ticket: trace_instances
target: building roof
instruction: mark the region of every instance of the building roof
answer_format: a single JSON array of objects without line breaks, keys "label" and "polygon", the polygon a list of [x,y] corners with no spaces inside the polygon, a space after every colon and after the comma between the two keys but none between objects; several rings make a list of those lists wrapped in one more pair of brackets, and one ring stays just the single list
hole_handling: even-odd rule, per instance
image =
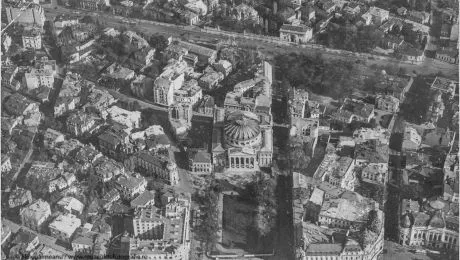
[{"label": "building roof", "polygon": [[305,33],[312,29],[310,27],[303,25],[295,25],[283,24],[280,29],[280,31],[292,32],[299,33]]},{"label": "building roof", "polygon": [[36,37],[41,35],[41,29],[37,27],[26,27],[23,32],[23,37]]},{"label": "building roof", "polygon": [[400,48],[401,55],[402,54],[408,56],[416,57],[425,55],[423,50],[420,50],[410,45],[408,45],[403,48]]},{"label": "building roof", "polygon": [[403,213],[408,211],[411,212],[419,212],[420,208],[418,201],[414,200],[407,199],[403,199],[401,203],[401,210]]},{"label": "building roof", "polygon": [[60,132],[56,130],[49,128],[45,131],[44,136],[45,138],[54,139],[55,139],[61,136],[64,137],[64,135]]},{"label": "building roof", "polygon": [[112,104],[116,103],[117,100],[106,90],[94,88],[91,92],[87,98],[87,104],[84,106],[90,106],[94,107],[99,110],[101,110],[105,109]]},{"label": "building roof", "polygon": [[369,13],[375,16],[389,15],[389,11],[384,9],[373,6],[371,6],[368,12]]},{"label": "building roof", "polygon": [[335,9],[336,5],[333,1],[328,1],[323,4],[323,9],[327,11],[332,8],[334,7]]},{"label": "building roof", "polygon": [[413,142],[417,145],[420,145],[421,141],[421,137],[417,130],[412,127],[408,125],[405,127],[404,134],[404,140],[412,141]]},{"label": "building roof", "polygon": [[55,220],[50,223],[49,228],[52,229],[60,231],[60,232],[65,234],[70,238],[77,228],[81,226],[81,220],[75,216],[71,214],[66,214],[64,215],[59,215]]},{"label": "building roof", "polygon": [[426,12],[422,12],[413,10],[409,10],[409,16],[424,20],[425,18],[430,16],[430,14]]},{"label": "building roof", "polygon": [[355,158],[359,160],[365,160],[369,162],[370,163],[386,163],[388,162],[389,154],[388,146],[380,143],[379,141],[375,140],[368,140],[368,141],[361,143],[357,144],[355,147]]},{"label": "building roof", "polygon": [[225,126],[224,128],[225,136],[230,138],[234,140],[243,141],[251,140],[258,136],[261,132],[258,120],[254,119],[255,115],[251,113],[245,112],[237,111],[227,116]]},{"label": "building roof", "polygon": [[94,241],[96,234],[95,232],[92,232],[85,229],[80,229],[82,230],[77,231],[77,233],[72,241],[72,244],[74,244],[90,246],[92,247],[94,243]]},{"label": "building roof", "polygon": [[115,147],[120,144],[123,143],[123,138],[110,131],[107,131],[98,136],[98,139],[110,144]]},{"label": "building roof", "polygon": [[339,255],[342,251],[342,245],[340,244],[332,244],[326,243],[328,244],[310,244],[306,250],[305,253],[308,255]]},{"label": "building roof", "polygon": [[349,157],[345,157],[343,156],[339,158],[336,163],[337,166],[333,172],[333,175],[337,177],[342,178],[345,174],[353,162],[353,159]]},{"label": "building roof", "polygon": [[221,76],[220,75],[218,72],[213,71],[211,72],[206,73],[202,76],[201,76],[199,80],[208,83],[213,83],[219,80]]},{"label": "building roof", "polygon": [[182,46],[175,44],[171,44],[166,48],[166,52],[167,51],[176,53],[180,55],[186,55],[188,53],[188,49]]},{"label": "building roof", "polygon": [[84,163],[90,162],[90,163],[94,161],[99,157],[103,155],[91,145],[86,145],[80,149],[79,150],[77,153],[75,158],[77,162]]},{"label": "building roof", "polygon": [[3,223],[2,222],[1,231],[1,239],[2,243],[6,239],[11,235],[11,231],[10,227],[6,225]]},{"label": "building roof", "polygon": [[141,207],[150,202],[155,200],[155,191],[146,190],[130,202],[131,207],[137,207],[141,206]]},{"label": "building roof", "polygon": [[120,174],[124,171],[124,169],[122,165],[112,159],[103,156],[98,160],[94,163],[94,168],[96,172],[97,175],[101,175],[110,174],[113,176]]},{"label": "building roof", "polygon": [[451,57],[454,58],[458,56],[458,50],[454,49],[441,49],[436,51],[436,55],[446,55]]},{"label": "building roof", "polygon": [[200,150],[196,151],[192,151],[192,159],[193,163],[210,163],[212,162],[211,158],[211,154],[207,152],[204,150]]},{"label": "building roof", "polygon": [[200,104],[200,106],[209,108],[213,108],[215,103],[214,102],[214,98],[212,96],[208,95],[204,95]]},{"label": "building roof", "polygon": [[[42,255],[59,255],[60,259],[73,259],[75,254],[73,251],[69,250],[66,248],[57,244],[56,243],[56,239],[52,237],[45,235],[33,232],[31,232],[36,234],[39,238],[40,243],[44,245],[42,249],[39,251],[45,253]],[[2,219],[2,223],[5,223],[14,232],[18,231],[21,227],[21,226],[7,219],[3,218]],[[43,249],[46,248],[46,250]]]},{"label": "building roof", "polygon": [[456,88],[458,88],[459,83],[460,82],[437,76],[439,77],[436,77],[431,86],[431,88],[441,90],[441,91],[450,93],[454,92]]},{"label": "building roof", "polygon": [[3,165],[5,162],[10,161],[10,157],[7,155],[2,153],[1,156],[1,164]]},{"label": "building roof", "polygon": [[19,187],[15,187],[17,188],[15,189],[9,194],[8,203],[10,207],[15,207],[24,205],[24,204],[32,201],[32,195],[30,190],[24,189]]},{"label": "building roof", "polygon": [[378,204],[374,201],[363,197],[357,193],[349,191],[345,191],[340,197],[341,198],[332,199],[325,201],[322,206],[320,215],[337,219],[347,220],[345,221],[363,222],[367,220],[369,212],[376,209]]},{"label": "building roof", "polygon": [[140,151],[135,155],[137,156],[141,159],[148,162],[153,164],[163,169],[165,169],[169,162],[168,158],[167,158],[164,156],[157,154],[152,153],[148,151]]},{"label": "building roof", "polygon": [[406,166],[409,165],[431,165],[431,161],[430,160],[429,155],[423,153],[415,152],[406,152],[405,156],[406,158]]},{"label": "building roof", "polygon": [[68,210],[74,210],[78,212],[82,212],[84,207],[84,204],[75,198],[68,196],[67,196],[58,201],[57,204],[58,205],[67,209]]},{"label": "building roof", "polygon": [[130,69],[123,67],[119,64],[118,63],[114,63],[108,67],[107,70],[108,76],[112,78],[119,79],[127,79],[132,76],[134,75],[134,71]]},{"label": "building roof", "polygon": [[61,15],[58,15],[54,18],[54,22],[61,21],[65,21],[74,20],[78,21],[79,19],[79,17],[77,16],[75,16],[71,14],[59,14]]},{"label": "building roof", "polygon": [[65,77],[60,91],[59,94],[60,97],[67,96],[79,96],[82,89],[86,89],[91,90],[94,86],[94,84],[88,81],[83,79],[80,74],[69,72],[68,72]]},{"label": "building roof", "polygon": [[111,190],[104,194],[103,199],[104,201],[108,202],[117,199],[115,198],[119,198],[120,195],[118,190],[114,188],[111,189]]},{"label": "building roof", "polygon": [[113,106],[106,110],[110,116],[111,120],[112,120],[126,126],[131,127],[135,124],[140,122],[141,118],[141,112],[137,111],[131,111],[123,109],[117,106]]},{"label": "building roof", "polygon": [[50,163],[35,161],[30,168],[26,175],[26,178],[33,178],[34,180],[49,181],[56,178],[62,174],[64,170],[55,167],[53,163]]},{"label": "building roof", "polygon": [[131,176],[123,176],[125,175],[121,176],[117,179],[117,184],[127,189],[134,189],[136,188],[143,183],[146,182],[145,178],[141,176],[137,177]]},{"label": "building roof", "polygon": [[232,67],[232,64],[227,60],[220,60],[216,63],[220,65],[225,69],[227,69]]},{"label": "building roof", "polygon": [[45,201],[41,199],[38,199],[38,200],[31,204],[21,209],[20,215],[23,217],[37,219],[41,219],[45,217],[48,217],[51,212],[50,205]]},{"label": "building roof", "polygon": [[137,209],[135,213],[133,218],[134,220],[143,221],[166,221],[164,216],[161,215],[161,210],[158,208],[154,206],[148,206],[150,207]]},{"label": "building roof", "polygon": [[183,41],[177,41],[177,45],[184,48],[188,50],[188,52],[194,53],[198,55],[208,56],[210,57],[217,54],[217,51],[212,49],[208,48],[195,44]]},{"label": "building roof", "polygon": [[311,195],[309,200],[314,203],[318,205],[322,205],[323,204],[323,200],[325,192],[317,187],[315,187]]},{"label": "building roof", "polygon": [[62,105],[67,105],[73,103],[75,104],[79,103],[80,99],[80,97],[78,96],[58,96],[55,102],[54,108],[61,106]]},{"label": "building roof", "polygon": [[19,116],[22,115],[29,105],[35,103],[30,100],[24,96],[18,93],[13,93],[15,94],[10,95],[4,105],[5,110],[10,114],[15,116]]}]

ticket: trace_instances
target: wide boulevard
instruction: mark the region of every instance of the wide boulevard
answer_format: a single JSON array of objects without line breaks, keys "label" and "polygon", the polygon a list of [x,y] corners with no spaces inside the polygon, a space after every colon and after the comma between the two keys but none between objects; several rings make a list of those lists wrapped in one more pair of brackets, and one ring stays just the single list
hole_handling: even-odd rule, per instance
[{"label": "wide boulevard", "polygon": [[370,59],[364,56],[350,56],[348,52],[337,51],[331,52],[325,49],[309,48],[302,48],[295,45],[282,45],[272,42],[245,38],[243,34],[232,34],[237,36],[233,37],[225,35],[220,35],[203,31],[199,28],[194,26],[177,26],[169,24],[157,23],[152,23],[146,20],[140,20],[134,25],[128,25],[122,21],[131,19],[130,18],[122,17],[108,13],[77,9],[68,9],[61,6],[53,7],[44,5],[45,13],[49,19],[61,14],[67,14],[72,13],[82,15],[88,15],[99,20],[103,26],[117,28],[125,26],[134,31],[141,32],[148,35],[157,33],[167,36],[180,37],[188,40],[200,42],[215,43],[222,40],[224,41],[233,40],[237,42],[239,46],[253,48],[257,48],[269,58],[279,54],[284,54],[292,52],[303,53],[309,55],[315,55],[320,52],[323,58],[330,60],[338,59],[356,61],[360,61],[369,66],[373,64],[382,66],[389,65],[405,68],[410,73],[414,72],[418,74],[435,74],[442,71],[444,75],[450,78],[458,78],[458,69],[457,65],[443,62],[434,59],[428,58],[421,64],[414,64],[398,62],[392,59],[388,60]]}]

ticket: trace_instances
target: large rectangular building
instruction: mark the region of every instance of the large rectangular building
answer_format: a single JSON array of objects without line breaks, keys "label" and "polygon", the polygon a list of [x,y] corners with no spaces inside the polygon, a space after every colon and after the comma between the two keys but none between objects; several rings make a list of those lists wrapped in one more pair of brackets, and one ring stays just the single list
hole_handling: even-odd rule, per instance
[{"label": "large rectangular building", "polygon": [[166,204],[164,208],[160,209],[152,206],[146,208],[138,209],[135,214],[133,219],[134,237],[130,239],[129,252],[130,255],[135,255],[143,259],[167,259],[188,260],[190,247],[189,229],[188,222],[189,224],[190,200],[173,199]]},{"label": "large rectangular building", "polygon": [[33,4],[26,3],[18,3],[8,4],[5,8],[6,16],[8,24],[13,21],[13,20],[18,23],[25,25],[36,25],[40,27],[43,27],[45,20],[44,9],[40,5],[32,3]]}]

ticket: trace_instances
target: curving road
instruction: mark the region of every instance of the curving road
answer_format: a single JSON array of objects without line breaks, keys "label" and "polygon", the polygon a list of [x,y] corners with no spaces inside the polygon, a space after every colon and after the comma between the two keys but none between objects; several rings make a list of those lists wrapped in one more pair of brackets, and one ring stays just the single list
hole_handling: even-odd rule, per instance
[{"label": "curving road", "polygon": [[181,37],[188,40],[215,43],[220,40],[226,40],[233,39],[241,46],[258,49],[269,58],[271,58],[279,54],[285,54],[293,52],[302,53],[310,55],[322,54],[323,58],[330,60],[338,59],[356,61],[365,61],[367,65],[376,64],[381,66],[390,65],[402,67],[409,72],[415,71],[419,74],[434,74],[442,71],[448,77],[458,79],[458,65],[450,64],[427,58],[425,62],[421,65],[397,62],[393,60],[372,60],[362,57],[351,56],[345,52],[337,51],[332,53],[323,49],[301,48],[295,45],[285,45],[281,46],[277,43],[264,41],[255,39],[245,39],[242,34],[235,34],[236,37],[216,34],[202,31],[198,28],[193,26],[178,26],[171,24],[160,23],[144,20],[140,20],[135,26],[130,26],[121,21],[128,18],[113,15],[108,13],[84,10],[67,9],[59,6],[55,9],[50,7],[45,7],[45,15],[49,18],[53,18],[60,14],[76,13],[95,17],[106,27],[111,27],[118,28],[122,26],[126,26],[131,30],[141,32],[148,35],[158,33],[166,36]]}]

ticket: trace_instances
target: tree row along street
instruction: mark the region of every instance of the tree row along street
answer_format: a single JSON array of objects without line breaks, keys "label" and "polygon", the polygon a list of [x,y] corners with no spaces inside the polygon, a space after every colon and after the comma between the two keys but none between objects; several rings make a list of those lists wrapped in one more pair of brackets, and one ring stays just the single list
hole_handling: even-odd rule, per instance
[{"label": "tree row along street", "polygon": [[[317,55],[319,52],[325,60],[333,60],[365,61],[367,65],[375,64],[381,66],[390,65],[400,67],[405,69],[409,72],[414,72],[422,74],[435,74],[442,71],[445,76],[451,78],[458,78],[458,67],[454,64],[450,64],[428,58],[421,64],[412,64],[391,60],[369,59],[356,56],[351,56],[346,52],[338,50],[333,53],[329,52],[324,49],[303,48],[295,45],[280,45],[274,42],[270,42],[254,39],[246,39],[243,34],[228,33],[237,37],[234,37],[202,31],[199,28],[191,26],[181,26],[165,24],[144,20],[140,20],[136,25],[132,26],[122,23],[123,17],[113,15],[105,13],[78,9],[78,11],[73,11],[84,15],[88,15],[96,18],[106,27],[118,28],[122,26],[128,27],[128,29],[149,35],[154,34],[161,34],[166,36],[181,37],[189,40],[213,43],[220,40],[227,41],[230,39],[235,41],[241,46],[258,49],[269,58],[281,54],[292,53],[290,52],[304,53],[310,55]],[[44,7],[49,17],[53,17],[62,14],[67,14],[73,10],[60,7],[55,8]]]}]

